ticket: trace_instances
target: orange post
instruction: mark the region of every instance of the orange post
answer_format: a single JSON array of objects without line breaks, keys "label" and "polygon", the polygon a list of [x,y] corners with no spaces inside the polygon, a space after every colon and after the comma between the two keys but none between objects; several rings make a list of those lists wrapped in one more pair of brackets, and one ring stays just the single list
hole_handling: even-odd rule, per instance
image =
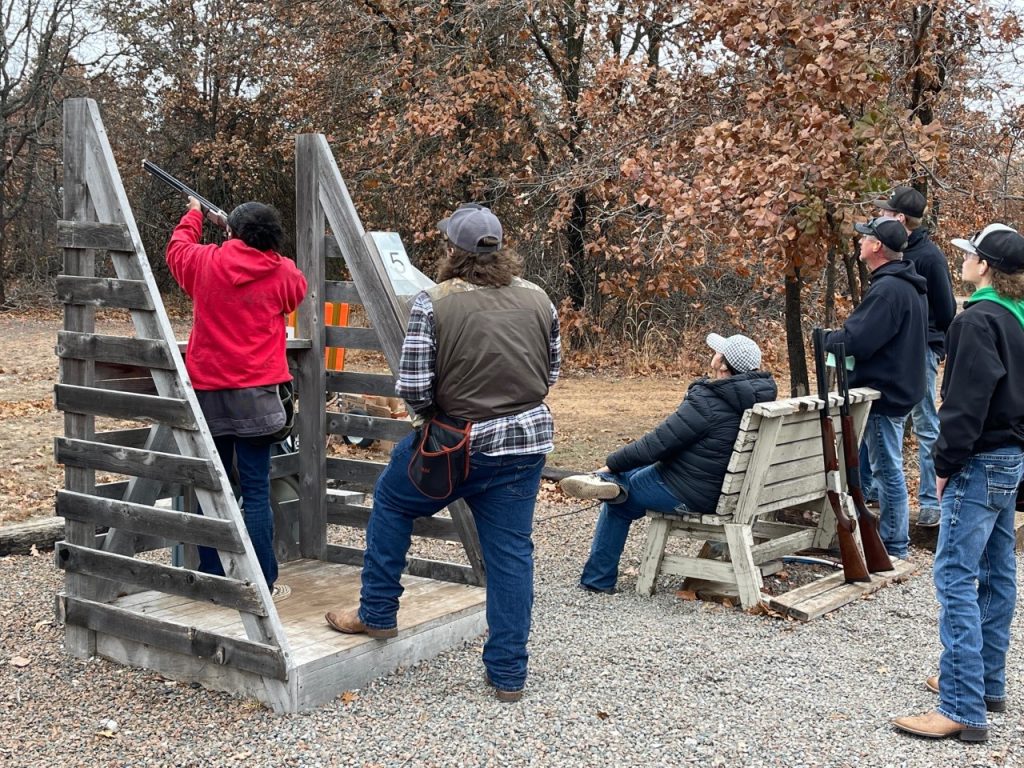
[{"label": "orange post", "polygon": [[[347,327],[349,322],[350,307],[349,303],[324,302],[324,322],[326,326]],[[345,347],[325,347],[325,366],[327,370],[336,371],[344,371]],[[291,312],[286,319],[286,325],[293,330],[297,327],[296,312]]]}]

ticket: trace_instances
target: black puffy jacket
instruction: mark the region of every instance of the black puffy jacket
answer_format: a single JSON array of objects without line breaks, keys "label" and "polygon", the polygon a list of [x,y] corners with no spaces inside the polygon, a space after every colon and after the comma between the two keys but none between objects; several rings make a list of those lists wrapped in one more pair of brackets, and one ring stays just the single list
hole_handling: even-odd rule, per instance
[{"label": "black puffy jacket", "polygon": [[642,438],[619,449],[608,456],[606,463],[610,470],[619,473],[638,467],[657,464],[659,472],[674,494],[689,510],[699,513],[713,513],[717,506],[722,484],[737,435],[743,412],[758,402],[774,401],[777,395],[776,383],[768,372],[756,371],[713,380],[706,378],[697,379],[689,386],[686,396],[675,412]]}]

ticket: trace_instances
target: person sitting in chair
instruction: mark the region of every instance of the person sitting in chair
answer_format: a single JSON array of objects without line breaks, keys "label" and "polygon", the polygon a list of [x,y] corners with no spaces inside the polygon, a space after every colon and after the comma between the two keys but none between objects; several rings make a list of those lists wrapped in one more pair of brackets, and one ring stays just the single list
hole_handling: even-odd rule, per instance
[{"label": "person sitting in chair", "polygon": [[679,407],[648,434],[608,455],[606,465],[592,474],[566,477],[559,483],[565,494],[579,498],[603,500],[589,557],[583,569],[580,586],[588,591],[614,593],[619,564],[631,523],[645,516],[646,510],[668,513],[714,513],[743,412],[757,403],[776,400],[777,387],[770,373],[758,370],[762,355],[756,342],[740,334],[725,338],[713,332],[706,339],[713,352],[710,377],[701,377],[692,383]]}]

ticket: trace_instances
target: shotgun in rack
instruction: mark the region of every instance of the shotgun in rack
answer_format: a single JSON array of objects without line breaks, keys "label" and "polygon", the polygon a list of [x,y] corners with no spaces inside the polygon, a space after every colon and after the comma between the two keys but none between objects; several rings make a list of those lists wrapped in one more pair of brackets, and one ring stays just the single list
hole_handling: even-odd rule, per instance
[{"label": "shotgun in rack", "polygon": [[147,160],[143,160],[143,168],[157,178],[174,189],[189,197],[195,198],[199,203],[205,217],[215,225],[224,230],[228,229],[227,224],[228,214],[223,210],[187,186],[175,177]]},{"label": "shotgun in rack", "polygon": [[857,521],[846,508],[842,500],[835,430],[829,408],[829,392],[824,341],[825,330],[815,327],[812,338],[818,384],[818,396],[822,403],[820,418],[827,498],[835,516],[840,553],[846,583],[870,581],[870,575],[856,538]]},{"label": "shotgun in rack", "polygon": [[859,452],[854,432],[853,419],[850,412],[850,397],[848,375],[845,365],[845,345],[839,344],[836,350],[837,387],[841,397],[840,411],[842,434],[842,442],[848,492],[854,504],[860,526],[861,539],[866,562],[870,573],[893,570],[893,565],[879,533],[879,518],[867,508],[860,483]]}]

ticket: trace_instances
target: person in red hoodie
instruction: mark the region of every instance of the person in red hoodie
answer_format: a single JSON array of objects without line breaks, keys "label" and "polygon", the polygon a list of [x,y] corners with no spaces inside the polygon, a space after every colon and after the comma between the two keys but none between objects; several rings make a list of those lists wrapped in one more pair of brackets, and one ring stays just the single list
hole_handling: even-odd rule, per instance
[{"label": "person in red hoodie", "polygon": [[[282,428],[286,418],[277,385],[291,381],[285,353],[285,315],[295,310],[306,294],[308,282],[294,263],[278,253],[284,234],[278,211],[260,202],[241,203],[228,217],[228,239],[221,245],[200,243],[204,218],[199,202],[190,196],[188,208],[175,229],[165,252],[170,273],[193,301],[193,326],[186,351],[186,368],[226,471],[237,468],[244,521],[269,589],[275,590],[278,568],[273,548],[273,519],[270,503],[270,442],[267,437]],[[200,571],[217,575],[225,574],[215,549],[200,546]]]}]

